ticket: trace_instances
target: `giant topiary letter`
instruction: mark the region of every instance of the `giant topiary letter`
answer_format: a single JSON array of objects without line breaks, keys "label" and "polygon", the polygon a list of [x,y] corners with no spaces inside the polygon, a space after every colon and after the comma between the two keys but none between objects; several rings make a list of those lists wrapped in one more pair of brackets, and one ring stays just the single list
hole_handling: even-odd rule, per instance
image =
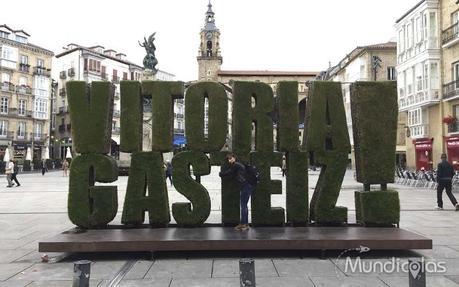
[{"label": "giant topiary letter", "polygon": [[297,225],[306,225],[309,221],[309,209],[308,205],[309,201],[308,194],[308,153],[304,152],[289,152],[286,157],[287,163],[286,190],[287,222]]},{"label": "giant topiary letter", "polygon": [[281,166],[282,158],[282,154],[275,152],[251,152],[251,163],[259,169],[260,173],[260,181],[256,187],[256,191],[252,195],[252,223],[255,225],[267,225],[265,226],[282,225],[285,223],[285,210],[280,207],[271,207],[271,194],[282,194],[282,182],[279,180],[271,180],[270,172],[271,170],[271,166]]},{"label": "giant topiary letter", "polygon": [[173,150],[173,126],[174,122],[173,109],[173,100],[176,99],[183,98],[184,86],[182,82],[152,81],[142,81],[142,96],[151,96],[152,100],[152,150],[166,152]]},{"label": "giant topiary letter", "polygon": [[286,152],[295,152],[299,150],[299,131],[298,127],[299,123],[298,96],[298,82],[288,82],[284,81],[277,84],[277,96],[279,116],[278,119],[278,128],[279,132],[278,137],[279,141],[278,146],[279,151]]},{"label": "giant topiary letter", "polygon": [[321,171],[311,202],[310,213],[311,219],[320,224],[338,224],[347,222],[347,208],[335,206],[337,201],[344,176],[348,160],[348,155],[350,151],[350,145],[341,90],[341,84],[338,82],[324,82],[316,81],[311,85],[307,111],[305,122],[307,125],[306,145],[309,152],[313,154],[314,161],[322,166]]},{"label": "giant topiary letter", "polygon": [[70,115],[72,127],[73,149],[78,153],[84,154],[89,153],[107,154],[110,150],[110,146],[112,119],[112,115],[113,95],[114,91],[109,82],[93,82],[88,86],[84,81],[71,81],[66,84],[68,98]]},{"label": "giant topiary letter", "polygon": [[358,82],[351,85],[351,100],[353,131],[356,169],[357,181],[366,185],[375,184],[385,184],[394,182],[397,128],[398,107],[396,82],[392,81],[385,82]]},{"label": "giant topiary letter", "polygon": [[121,81],[120,87],[121,93],[121,110],[120,133],[120,150],[124,152],[140,152],[142,149],[142,134],[143,112],[143,102],[141,92],[141,86],[139,81]]},{"label": "giant topiary letter", "polygon": [[118,170],[115,160],[108,156],[97,154],[84,154],[77,157],[72,160],[70,177],[69,182],[68,209],[68,215],[71,221],[76,225],[83,228],[91,228],[104,227],[115,218],[118,206],[117,199],[117,186],[94,186],[95,182],[110,183],[117,180]]},{"label": "giant topiary letter", "polygon": [[[219,151],[225,145],[228,128],[228,100],[225,89],[221,84],[214,82],[200,82],[189,87],[186,93],[185,120],[186,124],[185,129],[187,140],[187,144],[188,148],[194,151],[210,152]],[[208,135],[207,139],[204,134],[204,109],[205,99],[208,100]]]},{"label": "giant topiary letter", "polygon": [[169,209],[168,194],[166,186],[162,153],[158,152],[141,152],[139,153],[133,153],[131,159],[131,164],[122,217],[122,223],[126,224],[141,225],[144,221],[145,211],[148,211],[150,225],[155,226],[166,226],[170,221],[170,214]]},{"label": "giant topiary letter", "polygon": [[[235,225],[240,223],[240,187],[237,181],[229,177],[221,177],[221,209],[222,223],[225,225]],[[222,151],[218,152],[211,153],[210,160],[212,166],[220,166],[220,171],[228,169],[228,162],[226,159],[227,152]]]},{"label": "giant topiary letter", "polygon": [[178,192],[184,195],[192,203],[174,203],[172,206],[172,210],[173,216],[178,225],[187,226],[197,226],[203,224],[210,214],[211,207],[210,198],[206,188],[192,178],[190,174],[190,166],[193,166],[193,174],[197,176],[206,175],[210,173],[210,163],[208,158],[203,152],[186,151],[176,154],[172,160],[172,164],[173,168],[172,172],[174,181],[173,183]]},{"label": "giant topiary letter", "polygon": [[[270,86],[264,83],[256,82],[248,82],[236,81],[233,85],[232,141],[233,151],[237,154],[240,160],[244,162],[248,162],[251,149],[252,139],[252,122],[255,123],[255,150],[261,152],[273,152],[273,123],[274,103],[273,92]],[[252,101],[255,101],[255,107],[252,108]]]}]

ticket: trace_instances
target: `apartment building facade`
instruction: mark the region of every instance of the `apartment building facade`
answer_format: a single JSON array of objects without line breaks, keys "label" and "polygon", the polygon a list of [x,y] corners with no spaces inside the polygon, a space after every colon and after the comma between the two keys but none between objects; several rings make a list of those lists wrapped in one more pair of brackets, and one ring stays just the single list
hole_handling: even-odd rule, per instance
[{"label": "apartment building facade", "polygon": [[[5,152],[9,152],[10,157],[21,162],[27,158],[38,160],[46,157],[49,140],[50,108],[50,101],[52,90],[51,72],[53,52],[47,49],[29,43],[30,34],[22,30],[15,30],[6,25],[0,25],[0,69],[1,79],[0,102],[0,157],[4,156]],[[27,157],[27,152],[31,153]]]},{"label": "apartment building facade", "polygon": [[406,114],[407,139],[406,144],[407,167],[411,169],[419,169],[423,168],[427,170],[434,168],[434,162],[438,160],[443,150],[443,129],[441,121],[442,113],[441,100],[442,96],[441,83],[441,64],[440,25],[439,0],[425,0],[420,2],[398,19],[395,25],[398,37],[397,54],[397,72],[399,111]]}]

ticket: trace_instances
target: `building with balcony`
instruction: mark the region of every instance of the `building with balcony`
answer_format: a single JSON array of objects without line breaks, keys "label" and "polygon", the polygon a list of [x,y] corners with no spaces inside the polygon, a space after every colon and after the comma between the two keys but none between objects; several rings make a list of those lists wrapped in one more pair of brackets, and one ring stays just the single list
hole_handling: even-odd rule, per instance
[{"label": "building with balcony", "polygon": [[[320,76],[319,80],[338,81],[342,83],[342,92],[346,116],[348,131],[352,149],[350,156],[350,165],[355,168],[355,158],[353,144],[353,133],[351,113],[350,90],[351,84],[357,81],[392,81],[396,80],[396,42],[383,43],[357,47],[345,56],[337,65],[330,68]],[[397,159],[402,162],[404,157],[404,139],[403,128],[401,128],[402,136],[398,136],[398,142],[397,149],[398,155]],[[399,116],[399,121],[403,122],[403,118]]]},{"label": "building with balcony", "polygon": [[459,7],[455,1],[451,0],[440,0],[441,20],[440,18],[441,28],[442,62],[441,72],[443,93],[443,109],[442,118],[452,117],[456,119],[455,122],[448,124],[443,124],[442,128],[444,137],[443,152],[448,154],[449,161],[454,165],[456,169],[459,169],[459,126],[458,122],[459,116]]},{"label": "building with balcony", "polygon": [[75,44],[68,44],[62,52],[56,55],[56,59],[54,63],[53,78],[57,80],[57,95],[54,100],[53,105],[55,107],[52,121],[53,143],[52,153],[55,158],[61,158],[65,156],[65,151],[67,147],[72,147],[70,117],[68,111],[68,104],[66,88],[66,82],[70,80],[85,81],[89,83],[93,81],[110,81],[113,85],[115,89],[113,112],[113,125],[112,138],[113,154],[118,153],[118,147],[120,140],[119,130],[120,124],[120,80],[140,80],[144,68],[127,60],[126,55],[122,53],[118,53],[112,49],[106,49],[102,46],[98,45],[90,47],[86,47]]},{"label": "building with balcony", "polygon": [[25,160],[27,148],[33,151],[32,159],[41,160],[48,145],[49,140],[50,110],[51,81],[50,77],[52,62],[53,52],[29,43],[29,34],[23,30],[15,30],[6,25],[0,25],[0,72],[1,78],[0,87],[0,159],[3,158],[6,148],[9,148],[14,159],[21,161]]},{"label": "building with balcony", "polygon": [[443,142],[442,135],[441,112],[441,52],[440,34],[439,30],[440,24],[439,0],[425,0],[420,2],[404,14],[401,18],[396,21],[395,27],[398,36],[397,55],[397,74],[399,111],[406,114],[406,127],[407,131],[406,154],[408,168],[424,169],[433,169],[433,161],[440,158]]}]

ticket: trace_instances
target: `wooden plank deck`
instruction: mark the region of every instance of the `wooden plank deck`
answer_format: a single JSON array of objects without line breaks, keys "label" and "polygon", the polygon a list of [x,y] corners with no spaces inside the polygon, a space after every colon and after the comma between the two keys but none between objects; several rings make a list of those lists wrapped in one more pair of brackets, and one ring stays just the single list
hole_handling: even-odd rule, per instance
[{"label": "wooden plank deck", "polygon": [[229,227],[215,227],[185,228],[172,227],[168,228],[114,229],[89,230],[79,231],[73,229],[40,242],[39,243],[39,252],[132,252],[136,251],[217,250],[323,250],[356,248],[362,245],[371,249],[386,250],[432,249],[432,240],[417,234],[398,228],[332,227],[254,227],[247,231],[236,231]]}]

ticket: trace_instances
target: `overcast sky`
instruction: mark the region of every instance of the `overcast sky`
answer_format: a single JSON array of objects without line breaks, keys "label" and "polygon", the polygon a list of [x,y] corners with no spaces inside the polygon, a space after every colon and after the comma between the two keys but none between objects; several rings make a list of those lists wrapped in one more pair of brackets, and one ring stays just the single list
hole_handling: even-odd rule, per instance
[{"label": "overcast sky", "polygon": [[[284,0],[280,1],[252,0],[212,0],[217,26],[222,34],[220,43],[223,59],[223,70],[276,70],[319,71],[327,68],[330,60],[334,65],[354,48],[359,45],[373,44],[395,40],[394,22],[420,0]],[[2,2],[1,21],[14,29],[23,29],[31,35],[30,42],[59,53],[64,45],[72,42],[85,46],[100,45],[127,54],[128,59],[141,65],[144,57],[144,49],[138,46],[137,41],[153,32],[158,32],[155,43],[157,48],[158,68],[175,74],[179,80],[197,80],[197,63],[196,58],[199,45],[199,33],[204,24],[204,15],[207,9],[208,0],[114,0],[108,1],[86,0],[70,1],[40,0],[23,0]]]}]

